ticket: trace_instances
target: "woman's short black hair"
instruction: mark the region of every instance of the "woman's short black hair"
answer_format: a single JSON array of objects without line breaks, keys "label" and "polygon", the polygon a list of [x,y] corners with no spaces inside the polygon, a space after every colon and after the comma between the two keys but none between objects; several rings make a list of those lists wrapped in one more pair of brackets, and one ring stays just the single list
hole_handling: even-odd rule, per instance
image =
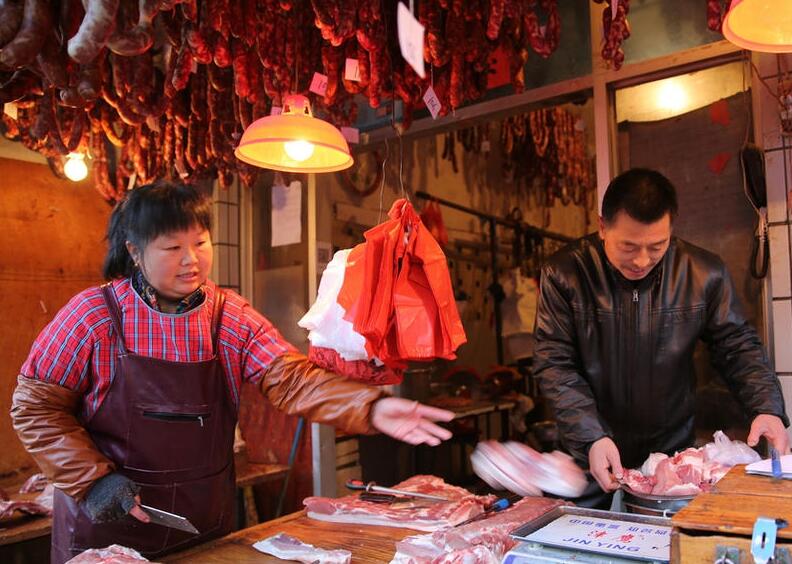
[{"label": "woman's short black hair", "polygon": [[104,263],[103,272],[105,279],[110,280],[130,276],[134,270],[134,263],[126,247],[127,240],[142,249],[152,240],[163,234],[186,230],[194,226],[198,226],[211,231],[212,213],[212,202],[209,197],[194,186],[161,181],[136,188],[128,192],[125,199],[116,204],[110,218],[107,234],[109,248]]},{"label": "woman's short black hair", "polygon": [[632,218],[642,223],[648,224],[656,222],[669,213],[672,219],[676,216],[678,209],[676,191],[670,180],[660,173],[654,170],[643,168],[633,168],[615,177],[610,183],[604,195],[602,206],[602,217],[608,224],[614,220],[618,212],[623,210]]}]

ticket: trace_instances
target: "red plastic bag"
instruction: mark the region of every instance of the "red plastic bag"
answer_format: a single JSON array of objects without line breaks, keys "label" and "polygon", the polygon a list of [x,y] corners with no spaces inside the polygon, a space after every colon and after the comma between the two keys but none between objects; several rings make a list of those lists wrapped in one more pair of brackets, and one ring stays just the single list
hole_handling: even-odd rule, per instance
[{"label": "red plastic bag", "polygon": [[366,242],[353,250],[348,259],[343,286],[338,296],[338,302],[347,312],[345,317],[366,340],[366,349],[371,358],[378,358],[387,365],[394,366],[406,360],[428,360],[434,358],[455,359],[454,352],[466,339],[456,306],[445,257],[440,247],[423,224],[407,200],[397,200],[388,214],[391,219],[365,232]]},{"label": "red plastic bag", "polygon": [[444,248],[448,245],[448,235],[444,223],[441,210],[439,204],[431,200],[426,206],[420,215],[421,221],[441,247]]}]

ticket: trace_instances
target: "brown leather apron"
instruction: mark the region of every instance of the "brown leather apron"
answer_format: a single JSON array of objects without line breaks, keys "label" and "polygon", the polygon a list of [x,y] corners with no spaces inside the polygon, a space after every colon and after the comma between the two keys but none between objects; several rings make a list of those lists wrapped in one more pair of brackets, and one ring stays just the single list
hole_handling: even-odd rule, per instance
[{"label": "brown leather apron", "polygon": [[116,471],[135,481],[141,487],[140,496],[143,504],[187,517],[201,533],[196,535],[154,524],[145,524],[128,515],[119,521],[94,525],[76,500],[55,489],[51,556],[53,564],[60,564],[86,549],[118,544],[133,548],[150,558],[224,535],[232,530],[235,513],[235,479],[233,461],[233,446],[236,411],[229,394],[223,369],[217,355],[217,338],[224,297],[223,291],[217,287],[212,321],[213,359],[197,362],[176,362],[141,356],[127,351],[124,341],[120,308],[110,284],[101,287],[119,342],[120,351],[113,381],[101,406],[85,426],[99,450],[115,463]]}]

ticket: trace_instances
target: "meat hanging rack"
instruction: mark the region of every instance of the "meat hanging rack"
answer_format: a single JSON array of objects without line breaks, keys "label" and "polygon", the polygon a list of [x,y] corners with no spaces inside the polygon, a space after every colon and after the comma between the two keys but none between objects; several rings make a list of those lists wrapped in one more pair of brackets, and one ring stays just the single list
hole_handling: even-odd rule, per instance
[{"label": "meat hanging rack", "polygon": [[[435,202],[439,204],[476,217],[488,223],[490,255],[492,275],[492,288],[498,288],[500,284],[498,278],[498,252],[497,227],[499,225],[518,231],[535,235],[539,237],[566,243],[571,242],[574,238],[561,234],[545,230],[523,222],[502,218],[473,209],[454,202],[437,197],[422,191],[416,191],[415,196],[422,199]],[[495,294],[493,295],[496,341],[497,362],[501,366],[504,362],[504,356],[502,334],[502,315],[500,305],[501,299]]]}]

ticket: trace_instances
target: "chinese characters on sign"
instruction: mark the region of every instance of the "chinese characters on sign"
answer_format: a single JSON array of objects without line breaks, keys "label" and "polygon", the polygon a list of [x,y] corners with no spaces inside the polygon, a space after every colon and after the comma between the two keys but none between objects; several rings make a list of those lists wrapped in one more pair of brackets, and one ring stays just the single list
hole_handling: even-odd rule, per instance
[{"label": "chinese characters on sign", "polygon": [[527,536],[527,540],[553,546],[576,549],[581,551],[664,560],[668,560],[670,556],[670,526],[656,526],[624,521],[605,519],[594,519],[572,515],[563,515],[551,523]]}]

